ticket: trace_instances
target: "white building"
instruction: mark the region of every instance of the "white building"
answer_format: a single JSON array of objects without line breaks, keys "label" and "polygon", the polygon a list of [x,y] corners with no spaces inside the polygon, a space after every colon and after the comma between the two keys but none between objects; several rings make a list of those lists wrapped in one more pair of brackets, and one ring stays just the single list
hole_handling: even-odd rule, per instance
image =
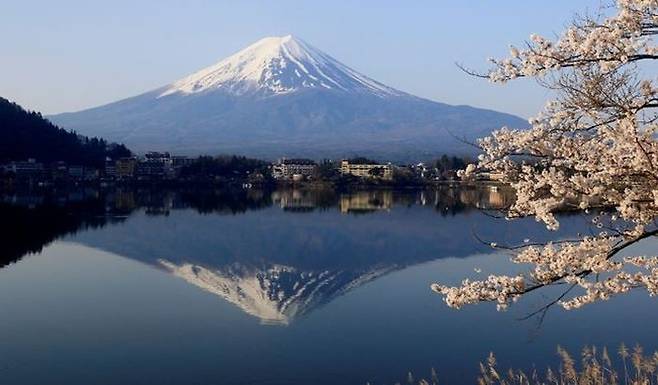
[{"label": "white building", "polygon": [[367,162],[365,159],[359,159],[357,160],[342,160],[340,166],[340,172],[344,175],[351,175],[364,178],[380,178],[386,180],[392,180],[393,174],[392,166],[390,163],[386,164],[379,164]]},{"label": "white building", "polygon": [[298,180],[303,178],[312,176],[316,170],[317,166],[313,160],[305,159],[290,159],[282,158],[276,163],[272,165],[272,176],[276,179],[289,179]]},{"label": "white building", "polygon": [[6,172],[10,172],[15,174],[19,176],[31,176],[43,173],[44,169],[44,165],[38,162],[34,159],[29,159],[28,161],[24,161],[12,162],[8,164],[3,167]]}]

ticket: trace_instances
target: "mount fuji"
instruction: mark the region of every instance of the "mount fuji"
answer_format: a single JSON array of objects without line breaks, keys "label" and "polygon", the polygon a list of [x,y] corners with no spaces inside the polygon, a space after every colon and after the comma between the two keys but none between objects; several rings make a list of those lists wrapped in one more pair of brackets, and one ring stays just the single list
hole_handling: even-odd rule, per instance
[{"label": "mount fuji", "polygon": [[453,106],[417,97],[382,84],[350,68],[298,38],[290,36],[268,37],[217,63],[170,84],[140,95],[95,108],[48,117],[55,123],[88,136],[100,136],[112,141],[121,142],[138,152],[153,150],[168,151],[189,155],[200,154],[233,153],[259,157],[304,156],[313,158],[349,156],[357,154],[394,160],[412,160],[443,153],[454,154],[474,153],[474,148],[464,142],[488,135],[494,129],[504,126],[522,128],[528,125],[525,121],[512,115],[466,106]]}]

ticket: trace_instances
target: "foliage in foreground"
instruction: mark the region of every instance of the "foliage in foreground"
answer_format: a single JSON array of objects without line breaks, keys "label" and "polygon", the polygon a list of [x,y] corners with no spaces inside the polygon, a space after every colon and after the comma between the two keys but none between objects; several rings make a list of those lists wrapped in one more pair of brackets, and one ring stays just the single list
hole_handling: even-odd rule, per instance
[{"label": "foliage in foreground", "polygon": [[491,353],[486,361],[480,364],[480,376],[478,380],[479,385],[588,385],[652,385],[658,383],[658,351],[650,355],[645,355],[641,346],[637,345],[630,351],[623,343],[617,353],[619,362],[615,362],[610,356],[606,348],[599,351],[596,347],[587,347],[582,350],[580,369],[576,363],[576,360],[564,349],[559,346],[557,351],[560,358],[560,365],[556,368],[548,368],[543,375],[536,368],[529,372],[511,369],[504,373],[498,373],[495,356]]},{"label": "foliage in foreground", "polygon": [[[658,384],[658,351],[651,354],[645,354],[642,347],[638,345],[631,349],[622,344],[617,351],[616,358],[610,354],[605,346],[601,351],[595,347],[586,347],[581,351],[580,366],[573,357],[564,349],[558,346],[557,351],[560,361],[557,368],[548,367],[545,371],[534,369],[527,371],[516,369],[510,369],[505,372],[500,372],[495,356],[492,352],[484,363],[480,363],[480,374],[477,380],[477,385],[654,385]],[[439,385],[439,380],[436,370],[432,367],[430,377],[417,380],[410,371],[407,375],[405,381],[396,383],[396,385],[406,384],[411,385]]]},{"label": "foliage in foreground", "polygon": [[[533,78],[555,92],[556,96],[537,117],[530,120],[531,128],[527,130],[502,129],[479,142],[483,152],[477,166],[469,165],[461,176],[471,178],[481,171],[497,174],[515,190],[517,199],[506,214],[509,219],[531,215],[555,231],[560,224],[554,213],[563,210],[582,210],[593,214],[591,231],[572,238],[549,243],[533,243],[531,239],[519,245],[490,245],[508,250],[513,254],[513,262],[530,266],[528,273],[508,275],[492,275],[483,280],[467,281],[456,287],[436,283],[431,288],[443,295],[447,304],[455,308],[478,302],[496,302],[500,308],[504,308],[525,294],[545,286],[562,285],[566,290],[554,302],[569,310],[639,288],[658,296],[658,257],[654,255],[623,256],[628,247],[658,234],[658,87],[652,69],[658,59],[658,0],[617,0],[614,16],[606,17],[585,17],[575,21],[556,41],[533,35],[523,49],[511,48],[510,58],[493,61],[492,71],[480,75],[494,82],[503,83],[521,77]],[[601,14],[611,13],[606,8]]]}]

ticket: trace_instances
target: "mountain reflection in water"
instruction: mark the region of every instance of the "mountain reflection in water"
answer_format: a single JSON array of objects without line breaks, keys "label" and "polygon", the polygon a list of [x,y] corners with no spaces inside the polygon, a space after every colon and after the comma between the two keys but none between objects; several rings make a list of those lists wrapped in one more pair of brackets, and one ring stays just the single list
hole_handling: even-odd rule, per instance
[{"label": "mountain reflection in water", "polygon": [[[556,236],[525,220],[508,223],[482,214],[480,210],[494,210],[509,205],[514,197],[507,189],[491,186],[464,188],[441,188],[417,191],[378,190],[347,192],[290,189],[270,191],[243,189],[206,191],[86,190],[71,192],[4,196],[0,205],[0,230],[9,237],[3,243],[2,266],[37,252],[55,239],[62,238],[127,257],[165,270],[200,288],[223,298],[264,323],[287,324],[345,293],[385,274],[412,265],[448,256],[465,256],[490,250],[473,239],[473,231],[483,238],[518,242],[518,226],[522,226],[534,239]],[[576,231],[568,222],[558,235]],[[408,240],[410,231],[414,238],[412,245]]]}]

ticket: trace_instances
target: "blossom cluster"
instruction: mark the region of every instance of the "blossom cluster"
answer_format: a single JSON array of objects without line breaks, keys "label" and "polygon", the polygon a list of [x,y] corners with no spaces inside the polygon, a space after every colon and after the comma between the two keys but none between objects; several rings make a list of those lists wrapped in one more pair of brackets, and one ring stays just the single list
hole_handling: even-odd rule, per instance
[{"label": "blossom cluster", "polygon": [[489,73],[490,81],[503,82],[520,77],[543,76],[552,71],[567,67],[595,63],[606,71],[612,71],[622,65],[644,57],[658,55],[658,47],[650,37],[655,33],[658,25],[658,2],[654,0],[618,0],[617,5],[618,13],[602,22],[598,22],[590,18],[570,26],[556,42],[533,33],[525,50],[510,46],[510,57],[503,59],[490,59],[496,68]]},{"label": "blossom cluster", "polygon": [[515,277],[490,275],[486,280],[480,281],[476,281],[464,280],[459,288],[436,284],[431,285],[432,290],[445,296],[445,300],[448,305],[455,308],[459,308],[466,304],[470,304],[485,301],[494,301],[498,303],[499,309],[506,308],[507,304],[522,294],[525,283],[524,276],[516,276]]},{"label": "blossom cluster", "polygon": [[482,171],[496,172],[516,190],[516,200],[507,213],[508,218],[533,216],[553,231],[560,226],[556,212],[564,210],[581,210],[591,214],[593,228],[590,236],[544,245],[524,245],[514,249],[513,262],[533,266],[528,273],[513,277],[493,275],[482,281],[464,281],[460,287],[450,287],[437,284],[432,287],[444,296],[448,305],[458,308],[465,304],[486,301],[507,305],[525,293],[540,287],[566,283],[568,287],[580,288],[580,293],[558,302],[569,309],[626,292],[632,288],[644,287],[652,295],[658,293],[658,263],[654,257],[620,258],[620,250],[658,233],[658,92],[654,78],[642,79],[642,62],[658,59],[655,37],[658,33],[658,0],[618,0],[616,14],[600,22],[589,18],[574,24],[555,42],[533,34],[526,49],[511,48],[511,58],[493,61],[494,69],[487,75],[491,81],[503,82],[519,77],[535,77],[558,93],[558,97],[548,103],[543,111],[530,121],[531,128],[526,130],[502,128],[479,142],[483,152],[477,165],[471,165],[459,174],[464,178],[472,178]]}]

